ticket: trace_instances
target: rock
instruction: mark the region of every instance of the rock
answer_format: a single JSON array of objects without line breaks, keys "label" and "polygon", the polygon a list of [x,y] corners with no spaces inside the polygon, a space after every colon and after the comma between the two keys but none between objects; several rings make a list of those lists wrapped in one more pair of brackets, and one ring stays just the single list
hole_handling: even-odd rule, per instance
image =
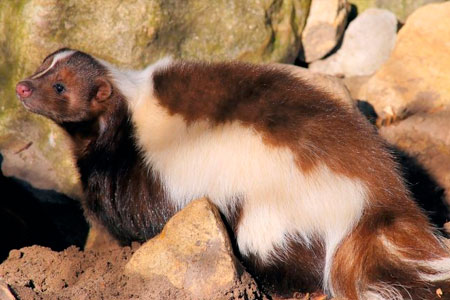
[{"label": "rock", "polygon": [[409,18],[398,34],[397,42],[390,58],[367,83],[367,99],[374,107],[381,119],[404,118],[415,113],[438,110],[450,103],[450,54],[450,45],[448,41],[450,37],[450,1],[439,4],[430,4],[415,11]]},{"label": "rock", "polygon": [[418,8],[424,5],[435,2],[442,2],[446,0],[383,0],[350,0],[351,4],[356,6],[358,13],[361,13],[367,9],[376,7],[389,10],[396,14],[397,18],[402,22],[406,20],[408,16]]},{"label": "rock", "polygon": [[346,77],[342,79],[342,81],[349,91],[352,98],[354,99],[361,100],[365,100],[367,96],[367,92],[366,91],[367,87],[367,83],[370,79],[371,78],[370,74],[365,76],[356,76]]},{"label": "rock", "polygon": [[44,118],[25,113],[15,95],[15,84],[33,72],[48,53],[64,46],[84,50],[123,67],[139,68],[169,54],[177,58],[186,58],[211,60],[238,59],[255,62],[270,61],[293,62],[300,48],[300,38],[311,0],[262,1],[258,0],[240,1],[216,1],[200,0],[178,1],[140,0],[125,3],[120,0],[113,0],[104,2],[80,0],[59,1],[55,0],[27,0],[23,1],[0,1],[0,90],[0,150],[4,157],[3,171],[10,176],[15,176],[30,182],[33,186],[45,189],[51,189],[74,196],[80,195],[76,173],[67,150],[66,141],[59,128]]},{"label": "rock", "polygon": [[373,8],[367,10],[350,23],[345,33],[341,48],[334,54],[323,60],[314,62],[308,66],[312,71],[324,73],[332,75],[355,76],[359,76],[370,75],[376,72],[389,57],[395,45],[397,28],[397,21],[394,14],[386,10]]},{"label": "rock", "polygon": [[284,64],[275,64],[279,67],[289,70],[292,74],[316,87],[320,88],[326,91],[332,95],[337,99],[348,105],[353,108],[355,108],[355,102],[351,96],[349,91],[340,79],[330,75],[316,73],[312,72],[308,69],[292,65]]},{"label": "rock", "polygon": [[94,221],[92,216],[89,223],[91,224],[84,247],[85,250],[97,250],[106,249],[119,246],[119,243],[108,231],[99,221],[95,220]]},{"label": "rock", "polygon": [[[58,126],[53,123],[24,111],[21,109],[9,109],[0,114],[0,151],[3,158],[1,165],[2,172],[6,176],[12,176],[33,184],[29,189],[33,194],[35,189],[55,191],[76,199],[81,198],[81,187],[79,183],[79,177],[74,164],[67,141]],[[60,201],[60,199],[47,199],[54,202]],[[44,200],[40,195],[34,195],[38,198]]]},{"label": "rock", "polygon": [[[444,229],[447,234],[450,234],[450,222],[448,222],[444,224]],[[446,239],[444,240],[448,247],[450,247],[450,240],[448,239]]]},{"label": "rock", "polygon": [[11,292],[7,284],[1,280],[0,281],[0,299],[3,300],[14,300],[16,299],[12,293]]},{"label": "rock", "polygon": [[192,202],[170,219],[161,233],[141,246],[131,258],[124,269],[127,275],[139,275],[149,280],[162,276],[168,279],[175,287],[189,291],[195,299],[202,298],[210,300],[217,291],[230,289],[238,278],[242,271],[233,255],[231,245],[227,233],[217,209],[206,199],[200,199]]},{"label": "rock", "polygon": [[430,174],[435,179],[439,185],[445,189],[445,194],[447,202],[450,206],[450,131],[442,129],[450,129],[450,107],[445,110],[429,114],[423,113],[417,114],[390,126],[381,127],[379,132],[389,143],[393,144],[411,156],[415,157],[418,161]]},{"label": "rock", "polygon": [[323,57],[327,54],[337,45],[341,38],[345,27],[347,23],[347,17],[350,7],[347,2],[347,0],[313,0],[311,4],[310,10],[302,36],[303,54],[306,62],[311,62],[319,59]]}]

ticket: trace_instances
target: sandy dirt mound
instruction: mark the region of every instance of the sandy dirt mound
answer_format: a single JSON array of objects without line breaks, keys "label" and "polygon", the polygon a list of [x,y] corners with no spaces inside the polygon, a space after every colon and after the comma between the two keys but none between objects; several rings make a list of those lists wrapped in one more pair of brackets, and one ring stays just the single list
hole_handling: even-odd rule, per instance
[{"label": "sandy dirt mound", "polygon": [[[56,252],[44,247],[34,246],[11,251],[7,260],[0,265],[0,279],[7,283],[11,294],[17,299],[27,300],[36,299],[69,299],[73,300],[120,299],[191,299],[190,295],[183,291],[175,288],[168,282],[162,278],[146,282],[142,278],[123,275],[123,268],[134,252],[141,246],[136,243],[129,247],[114,247],[97,251],[81,251],[75,247],[70,247],[63,251]],[[258,299],[258,291],[254,282],[245,272],[241,279],[232,290],[220,292],[216,297],[223,299]]]}]

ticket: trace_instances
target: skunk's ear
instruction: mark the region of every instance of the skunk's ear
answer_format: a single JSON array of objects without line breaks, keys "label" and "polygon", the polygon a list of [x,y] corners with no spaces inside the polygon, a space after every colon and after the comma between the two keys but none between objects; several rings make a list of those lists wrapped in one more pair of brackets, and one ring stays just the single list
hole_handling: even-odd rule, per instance
[{"label": "skunk's ear", "polygon": [[99,102],[102,102],[108,99],[111,95],[112,91],[112,87],[109,81],[102,77],[100,77],[95,80],[95,85],[97,89],[96,95],[95,95],[94,99]]}]

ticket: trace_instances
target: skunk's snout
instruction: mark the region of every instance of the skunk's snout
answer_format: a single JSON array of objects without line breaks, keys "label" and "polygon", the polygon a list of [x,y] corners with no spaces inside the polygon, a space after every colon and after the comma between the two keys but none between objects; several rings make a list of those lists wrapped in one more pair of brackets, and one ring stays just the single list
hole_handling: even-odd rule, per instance
[{"label": "skunk's snout", "polygon": [[16,94],[21,98],[25,98],[30,97],[32,93],[32,89],[31,84],[29,81],[20,81],[16,86]]}]

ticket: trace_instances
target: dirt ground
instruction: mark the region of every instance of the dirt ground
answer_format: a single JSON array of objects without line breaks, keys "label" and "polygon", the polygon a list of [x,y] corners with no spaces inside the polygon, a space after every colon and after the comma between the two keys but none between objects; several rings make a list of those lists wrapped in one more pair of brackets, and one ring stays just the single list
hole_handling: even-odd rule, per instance
[{"label": "dirt ground", "polygon": [[[123,299],[193,299],[187,292],[175,288],[163,278],[156,278],[150,281],[145,281],[138,277],[130,277],[123,274],[123,268],[133,253],[139,248],[140,244],[136,243],[129,247],[111,247],[107,249],[82,251],[76,247],[72,246],[61,252],[52,251],[51,249],[39,246],[26,247],[19,250],[12,250],[7,260],[0,265],[0,281],[6,284],[13,299],[30,300],[45,299],[72,300]],[[240,281],[232,290],[218,292],[217,299],[265,299],[260,294],[253,279],[245,272]]]}]

